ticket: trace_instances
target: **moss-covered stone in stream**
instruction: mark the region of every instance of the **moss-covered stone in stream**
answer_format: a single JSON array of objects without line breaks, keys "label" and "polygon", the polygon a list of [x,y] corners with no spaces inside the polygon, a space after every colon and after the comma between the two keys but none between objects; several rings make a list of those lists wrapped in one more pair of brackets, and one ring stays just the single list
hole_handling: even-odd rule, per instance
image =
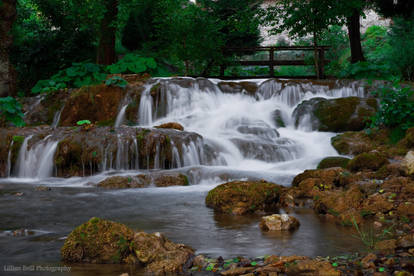
[{"label": "moss-covered stone in stream", "polygon": [[235,181],[220,185],[209,192],[206,198],[206,205],[218,212],[236,215],[240,215],[257,212],[277,211],[279,207],[279,200],[284,189],[285,188],[274,183],[249,181],[244,182],[242,181]]},{"label": "moss-covered stone in stream", "polygon": [[61,254],[63,261],[70,263],[126,263],[132,251],[131,244],[134,237],[134,232],[125,225],[97,218],[91,218],[89,221],[73,230],[67,238],[64,245],[61,250]]},{"label": "moss-covered stone in stream", "polygon": [[346,168],[347,165],[350,160],[349,158],[343,157],[328,157],[322,160],[321,160],[317,167],[317,169],[324,169],[337,167]]}]

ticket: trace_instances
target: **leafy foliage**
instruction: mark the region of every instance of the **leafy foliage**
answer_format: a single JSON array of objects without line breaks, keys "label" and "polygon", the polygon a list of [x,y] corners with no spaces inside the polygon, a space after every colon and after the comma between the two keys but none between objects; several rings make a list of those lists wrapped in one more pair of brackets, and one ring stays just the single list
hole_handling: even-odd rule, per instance
[{"label": "leafy foliage", "polygon": [[110,86],[115,86],[125,89],[127,85],[127,81],[121,77],[117,76],[112,76],[105,81],[105,85]]},{"label": "leafy foliage", "polygon": [[414,90],[408,86],[402,86],[398,80],[394,81],[392,86],[385,86],[376,91],[374,94],[380,98],[380,108],[376,115],[372,119],[371,128],[384,126],[393,129],[399,129],[404,131],[414,126],[414,99],[413,101]]},{"label": "leafy foliage", "polygon": [[140,56],[141,55],[131,53],[124,56],[121,60],[114,64],[107,67],[108,71],[113,74],[130,73],[134,73],[138,74],[139,73],[150,72],[157,68],[157,64],[153,58],[149,58]]},{"label": "leafy foliage", "polygon": [[79,126],[86,125],[90,125],[91,123],[91,121],[87,120],[80,120],[82,121],[78,121],[76,124]]},{"label": "leafy foliage", "polygon": [[85,86],[101,83],[106,78],[106,74],[103,71],[103,67],[92,63],[74,63],[71,67],[60,71],[56,74],[51,77],[51,79],[39,81],[32,89],[32,93],[38,94],[39,93],[50,92],[62,89],[69,88],[79,88]]},{"label": "leafy foliage", "polygon": [[10,97],[4,97],[0,98],[0,119],[3,119],[11,123],[15,126],[20,127],[25,125],[23,118],[24,118],[24,115],[22,111],[22,107],[20,103],[14,98],[9,96]]}]

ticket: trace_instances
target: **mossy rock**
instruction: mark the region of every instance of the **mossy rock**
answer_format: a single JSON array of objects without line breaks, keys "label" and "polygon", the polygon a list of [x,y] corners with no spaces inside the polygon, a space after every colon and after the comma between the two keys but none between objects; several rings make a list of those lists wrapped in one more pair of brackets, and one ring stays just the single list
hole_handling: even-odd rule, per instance
[{"label": "mossy rock", "polygon": [[155,127],[155,128],[164,129],[173,129],[181,131],[184,131],[184,127],[180,124],[175,122],[171,122],[163,124],[156,126]]},{"label": "mossy rock", "polygon": [[316,130],[333,132],[354,131],[359,131],[364,129],[369,118],[375,114],[377,110],[377,100],[372,98],[367,99],[355,97],[347,97],[345,98],[334,99],[314,98],[302,103],[294,110],[295,123],[298,127],[300,121],[304,116],[309,115],[311,116],[312,128]]},{"label": "mossy rock", "polygon": [[134,232],[126,226],[122,224],[97,218],[91,218],[89,221],[81,225],[70,233],[61,249],[62,260],[69,263],[97,263],[102,264],[127,263],[127,258],[132,252],[132,243],[134,236]]},{"label": "mossy rock", "polygon": [[273,183],[248,181],[235,181],[220,185],[209,192],[206,198],[206,205],[211,208],[220,213],[226,213],[236,215],[242,215],[257,212],[264,212],[277,211],[279,206],[279,199],[284,187],[278,185]]},{"label": "mossy rock", "polygon": [[348,164],[351,159],[344,157],[328,157],[324,159],[318,164],[317,169],[324,169],[337,167],[346,168]]},{"label": "mossy rock", "polygon": [[371,151],[373,152],[363,153],[356,156],[350,161],[349,162],[347,168],[353,172],[365,170],[377,170],[384,166],[385,165],[389,164],[389,160],[380,153],[376,151]]}]

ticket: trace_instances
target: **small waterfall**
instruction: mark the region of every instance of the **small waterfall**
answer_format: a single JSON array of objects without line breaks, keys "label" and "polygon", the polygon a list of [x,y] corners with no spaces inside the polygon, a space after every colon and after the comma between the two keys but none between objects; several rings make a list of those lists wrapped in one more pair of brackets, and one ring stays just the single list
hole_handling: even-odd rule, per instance
[{"label": "small waterfall", "polygon": [[138,119],[139,117],[139,125],[151,125],[153,121],[153,99],[150,93],[151,91],[151,86],[148,86],[142,93],[140,101]]},{"label": "small waterfall", "polygon": [[114,127],[117,128],[121,126],[121,125],[125,120],[125,116],[126,110],[128,106],[128,104],[124,104],[126,105],[123,105],[120,111],[117,116]]},{"label": "small waterfall", "polygon": [[11,173],[11,158],[12,150],[14,143],[14,141],[12,140],[10,145],[8,154],[7,163],[7,168],[6,177],[10,177]]},{"label": "small waterfall", "polygon": [[117,146],[117,152],[115,164],[115,169],[118,170],[128,170],[130,169],[129,164],[129,142],[127,141],[123,141],[121,135],[118,135]]},{"label": "small waterfall", "polygon": [[133,167],[137,170],[139,170],[139,147],[136,137],[133,138],[133,139],[135,154],[135,167]]},{"label": "small waterfall", "polygon": [[53,121],[51,125],[51,126],[54,130],[57,126],[58,127],[60,121],[61,115],[62,111],[63,113],[64,106],[62,106],[62,108],[58,111],[55,113]]},{"label": "small waterfall", "polygon": [[156,169],[160,169],[160,144],[161,143],[157,142],[156,147],[156,153],[154,159],[154,164],[153,168]]},{"label": "small waterfall", "polygon": [[45,178],[53,176],[54,160],[54,155],[57,149],[58,141],[53,141],[50,135],[33,145],[29,151],[28,146],[29,139],[30,141],[33,136],[26,137],[23,143],[19,153],[18,162],[18,171],[17,176],[23,178]]},{"label": "small waterfall", "polygon": [[181,162],[180,155],[178,150],[173,141],[171,141],[172,155],[172,167],[174,168],[178,168],[182,167]]}]

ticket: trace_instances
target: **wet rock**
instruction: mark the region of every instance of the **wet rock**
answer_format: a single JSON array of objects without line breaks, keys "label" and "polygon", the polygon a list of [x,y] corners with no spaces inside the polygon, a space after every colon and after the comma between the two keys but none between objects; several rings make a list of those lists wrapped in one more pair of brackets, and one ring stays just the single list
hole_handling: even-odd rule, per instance
[{"label": "wet rock", "polygon": [[69,263],[127,263],[128,257],[133,253],[132,242],[134,238],[134,232],[125,225],[97,218],[92,218],[87,222],[78,227],[69,234],[61,250],[62,260]]},{"label": "wet rock", "polygon": [[264,231],[285,231],[294,230],[298,228],[300,224],[298,220],[294,217],[290,216],[286,214],[278,215],[280,214],[272,214],[274,215],[262,217],[262,219],[260,223],[260,228]]},{"label": "wet rock", "polygon": [[134,234],[133,243],[133,251],[136,257],[141,263],[145,264],[146,271],[158,275],[164,275],[167,273],[176,273],[174,274],[182,273],[185,267],[189,265],[189,261],[194,257],[194,250],[191,248],[182,244],[175,244],[159,233],[150,234],[143,232],[139,232]]},{"label": "wet rock", "polygon": [[222,82],[218,83],[218,86],[223,93],[246,93],[254,95],[258,88],[257,84],[253,82],[241,81],[243,82]]},{"label": "wet rock", "polygon": [[277,211],[279,205],[279,201],[281,193],[284,189],[284,187],[271,183],[263,182],[234,181],[220,185],[209,192],[206,198],[206,205],[218,212],[236,215],[241,215],[249,213],[269,211]]},{"label": "wet rock", "polygon": [[175,122],[172,122],[168,123],[162,124],[158,126],[155,126],[155,128],[168,129],[175,129],[180,131],[184,131],[184,127],[180,124]]},{"label": "wet rock", "polygon": [[144,177],[136,176],[113,176],[115,177],[110,177],[98,183],[97,186],[101,188],[110,189],[118,189],[137,188],[141,188],[149,186],[149,184],[145,179]]},{"label": "wet rock", "polygon": [[330,262],[321,260],[302,260],[304,261],[299,261],[288,266],[286,270],[286,274],[289,275],[323,275],[338,276],[342,274],[338,271],[332,266]]},{"label": "wet rock", "polygon": [[276,110],[274,111],[273,111],[271,116],[276,127],[286,127],[286,123],[284,122],[283,115],[281,110]]},{"label": "wet rock", "polygon": [[317,169],[322,169],[333,168],[337,167],[346,168],[347,166],[347,165],[351,159],[344,157],[328,157],[324,159],[318,164]]},{"label": "wet rock", "polygon": [[364,199],[364,195],[361,191],[360,185],[352,185],[348,190],[344,191],[339,190],[319,192],[314,199],[314,210],[318,213],[323,215],[328,214],[332,215],[337,222],[346,225],[352,225],[354,219],[358,223],[360,223],[362,219],[360,212],[360,208],[361,204]]},{"label": "wet rock", "polygon": [[182,273],[184,269],[189,263],[194,254],[194,250],[182,244],[176,244],[170,241],[160,233],[150,234],[139,232],[135,233],[125,225],[97,218],[93,218],[73,231],[66,240],[61,252],[63,261],[70,263],[95,263],[99,264],[110,263],[118,263],[139,264],[144,265],[147,272],[157,275],[164,275],[170,273]]},{"label": "wet rock", "polygon": [[386,213],[393,209],[394,205],[393,203],[389,201],[389,195],[385,194],[380,194],[376,193],[376,194],[369,196],[364,202],[362,206],[362,210],[364,210],[367,214]]},{"label": "wet rock", "polygon": [[236,267],[238,268],[233,268],[226,271],[219,273],[223,276],[231,276],[244,275],[255,270],[255,268],[253,267]]},{"label": "wet rock", "polygon": [[352,131],[356,131],[363,130],[366,125],[366,119],[374,115],[377,109],[377,103],[376,99],[370,98],[347,97],[347,98],[332,99],[316,98],[301,103],[295,110],[293,114],[296,126],[298,126],[303,119],[308,116],[314,130],[335,132]]},{"label": "wet rock", "polygon": [[329,169],[311,170],[307,170],[303,172],[304,173],[298,175],[293,179],[292,186],[296,187],[297,186],[302,182],[307,179],[315,179],[317,184],[324,186],[322,187],[328,189],[329,189],[333,187],[334,186],[339,186],[340,184],[340,179],[342,175],[346,172],[344,169],[340,168],[327,168]]},{"label": "wet rock", "polygon": [[181,186],[189,186],[188,176],[179,173],[169,172],[163,172],[161,173],[153,173],[144,175],[128,176],[116,176],[108,178],[98,183],[98,187],[109,189],[119,189],[136,188],[140,188],[147,187],[153,185],[158,187]]},{"label": "wet rock", "polygon": [[37,191],[51,191],[51,188],[46,186],[38,186],[34,189]]},{"label": "wet rock", "polygon": [[373,152],[363,153],[358,155],[353,158],[348,164],[347,168],[353,172],[365,170],[377,170],[379,169],[383,166],[388,164],[389,162],[387,158],[377,151],[371,151]]},{"label": "wet rock", "polygon": [[406,173],[409,175],[413,175],[414,173],[414,151],[409,151],[406,155],[403,161],[403,165],[406,169]]},{"label": "wet rock", "polygon": [[61,119],[60,126],[75,126],[78,121],[83,120],[88,120],[99,125],[109,122],[113,123],[117,116],[119,107],[126,94],[126,90],[116,86],[107,86],[103,84],[101,85],[83,87],[72,92],[66,103],[61,115]]}]

